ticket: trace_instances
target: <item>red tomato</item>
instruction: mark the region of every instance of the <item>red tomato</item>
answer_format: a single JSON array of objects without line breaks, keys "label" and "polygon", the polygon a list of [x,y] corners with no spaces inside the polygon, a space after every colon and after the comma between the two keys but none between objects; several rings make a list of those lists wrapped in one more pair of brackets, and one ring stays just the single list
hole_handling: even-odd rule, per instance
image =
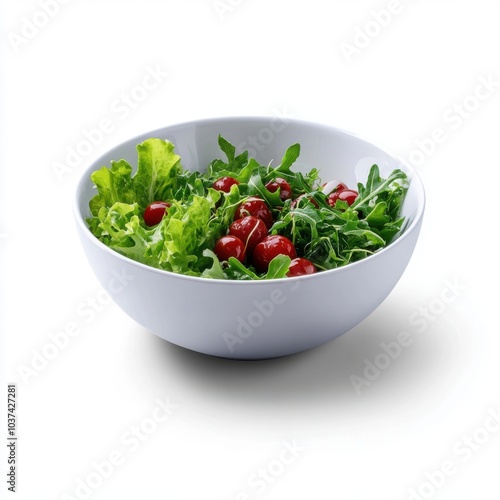
[{"label": "red tomato", "polygon": [[292,198],[292,193],[290,184],[283,178],[278,177],[273,181],[269,181],[266,185],[267,190],[273,193],[280,189],[279,195],[281,200],[284,201]]},{"label": "red tomato", "polygon": [[292,259],[287,276],[290,277],[305,275],[312,274],[316,272],[316,268],[312,262],[304,258],[298,258]]},{"label": "red tomato", "polygon": [[213,188],[219,191],[223,191],[224,192],[229,193],[232,185],[237,184],[235,185],[239,184],[239,181],[238,181],[232,177],[226,176],[227,177],[222,177],[217,180],[213,183]]},{"label": "red tomato", "polygon": [[146,225],[150,227],[156,225],[161,221],[167,210],[171,205],[170,203],[162,201],[155,201],[148,205],[145,210],[143,216]]},{"label": "red tomato", "polygon": [[287,255],[292,259],[296,259],[296,251],[292,242],[286,237],[279,235],[270,235],[266,237],[255,247],[253,255],[253,264],[258,272],[266,272],[272,259],[278,255]]},{"label": "red tomato", "polygon": [[225,235],[217,241],[214,249],[214,253],[216,254],[220,261],[227,261],[230,257],[234,257],[243,263],[245,259],[245,246],[243,242],[238,237],[231,235]]},{"label": "red tomato", "polygon": [[347,202],[349,206],[353,204],[356,199],[358,195],[357,191],[349,189],[344,189],[344,190],[331,193],[328,198],[328,203],[331,207],[335,206],[337,200],[341,200]]},{"label": "red tomato", "polygon": [[262,220],[265,224],[267,228],[271,227],[273,223],[273,219],[272,214],[269,208],[265,202],[261,199],[256,197],[252,197],[240,205],[236,211],[234,219],[235,220],[243,218],[246,216],[254,216]]},{"label": "red tomato", "polygon": [[329,195],[331,193],[335,192],[339,192],[343,190],[348,189],[347,185],[339,181],[335,180],[324,183],[322,187],[322,191],[325,195]]},{"label": "red tomato", "polygon": [[247,216],[233,222],[229,228],[229,234],[237,237],[243,241],[245,245],[245,249],[249,254],[253,251],[257,244],[267,236],[268,232],[265,223],[260,219],[254,216]]}]

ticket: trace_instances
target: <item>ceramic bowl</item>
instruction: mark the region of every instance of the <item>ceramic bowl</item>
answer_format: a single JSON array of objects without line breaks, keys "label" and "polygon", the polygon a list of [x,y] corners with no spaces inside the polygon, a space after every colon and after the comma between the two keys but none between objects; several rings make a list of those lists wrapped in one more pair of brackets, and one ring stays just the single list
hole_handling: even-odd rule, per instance
[{"label": "ceramic bowl", "polygon": [[[170,342],[191,350],[216,356],[235,359],[261,359],[289,355],[319,346],[347,332],[369,316],[384,300],[393,289],[404,272],[416,245],[424,214],[425,198],[423,185],[413,169],[391,152],[351,133],[326,125],[276,117],[228,117],[202,120],[168,126],[133,138],[115,147],[90,165],[82,175],[77,187],[74,208],[77,230],[87,258],[100,283],[122,310],[142,327]],[[152,268],[124,257],[101,243],[88,229],[85,220],[89,213],[88,203],[95,191],[89,174],[113,160],[125,159],[134,166],[137,159],[136,145],[150,137],[159,137],[173,142],[185,168],[202,171],[214,158],[222,157],[216,140],[220,133],[237,147],[238,152],[247,149],[261,164],[278,163],[287,147],[297,142],[301,144],[301,154],[294,167],[305,172],[314,167],[318,168],[322,180],[338,179],[350,186],[365,182],[370,168],[376,162],[384,177],[397,167],[404,170],[410,178],[410,185],[403,207],[407,222],[403,233],[384,249],[364,259],[340,268],[300,277],[263,281],[226,281],[184,276]]]}]

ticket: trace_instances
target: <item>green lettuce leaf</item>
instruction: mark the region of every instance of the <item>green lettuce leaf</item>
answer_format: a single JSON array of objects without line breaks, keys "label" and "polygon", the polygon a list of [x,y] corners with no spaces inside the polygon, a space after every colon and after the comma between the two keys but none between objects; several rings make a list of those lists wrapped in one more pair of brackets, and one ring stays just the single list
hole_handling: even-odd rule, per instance
[{"label": "green lettuce leaf", "polygon": [[136,194],[136,201],[143,210],[150,202],[161,200],[168,200],[172,198],[177,186],[177,176],[182,172],[182,168],[180,164],[180,156],[174,153],[174,146],[171,142],[152,138],[145,141],[137,146],[138,156],[138,166],[137,171],[133,178],[133,187]]},{"label": "green lettuce leaf", "polygon": [[212,250],[206,249],[203,252],[203,256],[212,259],[212,263],[211,267],[207,267],[201,274],[201,277],[215,279],[227,279],[227,275],[223,271],[221,264],[215,253]]},{"label": "green lettuce leaf", "polygon": [[101,207],[111,207],[115,202],[132,203],[135,201],[135,194],[131,179],[132,166],[124,160],[111,162],[111,168],[103,167],[91,174],[91,178],[99,192],[89,201],[89,207],[92,214],[96,217]]},{"label": "green lettuce leaf", "polygon": [[197,275],[203,271],[196,265],[203,254],[203,248],[212,245],[212,241],[207,242],[207,229],[214,204],[212,200],[194,194],[191,202],[187,204],[174,203],[162,224],[162,235],[164,244],[159,256],[159,260],[163,268],[178,273]]},{"label": "green lettuce leaf", "polygon": [[141,224],[140,217],[141,212],[137,203],[129,204],[117,202],[109,208],[103,207],[99,210],[98,216],[100,233],[100,239],[114,250],[132,259],[137,260],[146,264],[158,267],[158,260],[151,255],[148,256],[151,245],[158,241],[160,235],[156,229],[147,229]]}]

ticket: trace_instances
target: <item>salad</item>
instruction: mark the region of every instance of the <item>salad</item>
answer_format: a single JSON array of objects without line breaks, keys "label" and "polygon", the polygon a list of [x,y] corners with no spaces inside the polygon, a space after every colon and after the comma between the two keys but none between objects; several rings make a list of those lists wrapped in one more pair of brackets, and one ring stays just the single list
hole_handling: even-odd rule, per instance
[{"label": "salad", "polygon": [[320,181],[318,169],[313,168],[306,174],[291,169],[300,153],[300,144],[294,144],[285,151],[279,166],[261,165],[245,151],[239,154],[231,143],[219,135],[218,143],[226,159],[214,159],[203,173],[184,169],[172,143],[158,138],[150,138],[137,146],[138,160],[136,173],[126,160],[113,161],[90,175],[98,193],[89,202],[91,216],[86,220],[90,230],[100,241],[121,254],[149,266],[176,273],[214,279],[258,280],[298,276],[336,268],[357,261],[378,251],[394,240],[401,231],[404,220],[400,213],[409,182],[406,173],[397,168],[386,178],[382,178],[377,165],[372,166],[365,184],[359,183],[354,189],[337,180]]}]

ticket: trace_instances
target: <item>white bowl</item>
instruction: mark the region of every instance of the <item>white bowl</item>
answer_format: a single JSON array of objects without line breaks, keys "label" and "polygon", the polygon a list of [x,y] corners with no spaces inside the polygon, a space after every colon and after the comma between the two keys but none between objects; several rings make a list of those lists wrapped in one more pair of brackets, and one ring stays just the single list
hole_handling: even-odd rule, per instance
[{"label": "white bowl", "polygon": [[[216,356],[237,359],[261,359],[288,355],[319,346],[347,332],[363,320],[381,304],[399,280],[409,261],[417,241],[423,218],[425,199],[423,185],[414,171],[395,155],[350,133],[329,126],[295,120],[264,117],[229,117],[203,120],[169,126],[131,139],[109,151],[86,169],[77,187],[74,210],[79,237],[91,266],[101,284],[123,311],[143,327],[168,341],[191,350]],[[403,234],[386,248],[371,256],[343,267],[302,277],[263,281],[227,281],[184,276],[152,268],[124,257],[100,242],[88,229],[85,220],[89,213],[88,202],[95,193],[89,174],[113,160],[125,159],[135,166],[137,159],[136,145],[151,137],[167,139],[173,142],[184,166],[192,170],[203,170],[211,160],[222,156],[217,143],[219,133],[237,146],[237,150],[247,149],[260,163],[277,165],[287,147],[298,142],[301,146],[301,154],[294,167],[304,171],[317,167],[323,180],[338,179],[351,186],[366,181],[369,168],[376,162],[384,177],[397,167],[404,170],[410,178],[410,185],[402,210],[408,222]]]}]

